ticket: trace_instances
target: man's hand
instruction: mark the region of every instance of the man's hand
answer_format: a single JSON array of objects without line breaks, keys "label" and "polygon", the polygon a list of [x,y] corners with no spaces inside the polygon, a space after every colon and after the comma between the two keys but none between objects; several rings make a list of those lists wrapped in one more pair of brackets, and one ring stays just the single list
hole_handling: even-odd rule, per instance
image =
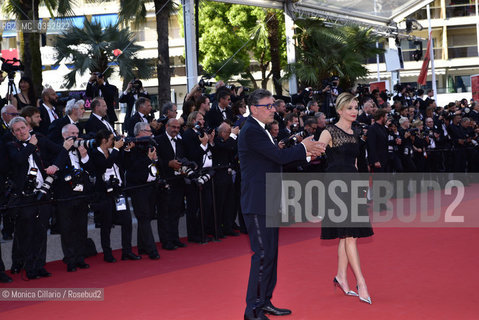
[{"label": "man's hand", "polygon": [[148,156],[151,161],[153,161],[157,160],[157,157],[156,148],[152,147],[153,148],[149,148],[148,152]]},{"label": "man's hand", "polygon": [[208,135],[208,142],[211,144],[215,143],[214,142],[215,135],[215,131],[214,129],[211,133],[211,134]]},{"label": "man's hand", "polygon": [[379,162],[375,162],[374,165],[375,168],[381,168],[381,163]]},{"label": "man's hand", "polygon": [[82,159],[86,157],[88,153],[86,149],[86,148],[81,145],[78,148],[78,150]]},{"label": "man's hand", "polygon": [[30,144],[37,145],[38,141],[38,140],[35,134],[33,134],[30,139],[29,142]]},{"label": "man's hand", "polygon": [[73,145],[74,141],[73,138],[68,138],[70,139],[65,140],[63,144],[63,145],[66,150],[70,150]]},{"label": "man's hand", "polygon": [[155,119],[150,122],[150,127],[154,130],[158,130],[160,129],[162,124],[157,122],[157,120]]},{"label": "man's hand", "polygon": [[168,162],[168,166],[174,169],[175,170],[179,170],[181,167],[181,162],[180,162],[177,160],[171,160]]},{"label": "man's hand", "polygon": [[45,169],[45,172],[49,175],[53,175],[57,172],[59,168],[54,165],[53,165],[49,166],[49,167]]},{"label": "man's hand", "polygon": [[201,144],[206,146],[208,142],[209,138],[210,137],[206,134],[204,134],[203,137],[199,137],[199,139],[201,143]]},{"label": "man's hand", "polygon": [[284,141],[279,141],[278,146],[281,150],[282,149],[286,146],[285,145]]},{"label": "man's hand", "polygon": [[240,131],[240,130],[238,126],[236,126],[231,129],[231,133],[236,134],[234,135],[238,135]]},{"label": "man's hand", "polygon": [[301,142],[306,148],[307,153],[309,153],[313,156],[319,156],[325,152],[326,148],[326,146],[322,143],[318,141],[314,141],[312,136],[306,138]]},{"label": "man's hand", "polygon": [[119,149],[123,147],[124,143],[124,139],[119,139],[121,140],[114,141],[114,148],[115,148]]}]

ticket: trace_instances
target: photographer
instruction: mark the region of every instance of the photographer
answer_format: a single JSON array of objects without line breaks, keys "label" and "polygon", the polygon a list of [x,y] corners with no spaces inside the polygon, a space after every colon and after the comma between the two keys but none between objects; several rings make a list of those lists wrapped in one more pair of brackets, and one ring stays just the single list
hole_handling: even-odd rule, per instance
[{"label": "photographer", "polygon": [[84,104],[84,100],[75,101],[75,99],[71,99],[66,103],[65,111],[66,115],[62,118],[60,118],[52,122],[48,129],[48,138],[52,141],[59,144],[63,142],[63,137],[61,132],[64,126],[68,124],[74,124],[78,128],[79,132],[79,136],[83,136],[83,128],[80,122],[82,118],[85,111]]},{"label": "photographer", "polygon": [[231,128],[231,126],[224,121],[218,128],[218,136],[214,137],[213,163],[214,167],[222,167],[215,169],[215,189],[214,187],[218,223],[222,230],[223,235],[228,236],[238,236],[239,234],[232,229],[235,223],[235,196],[232,172],[237,154],[237,138],[239,131],[238,127]]},{"label": "photographer", "polygon": [[439,148],[441,136],[439,128],[434,124],[434,120],[429,116],[425,121],[425,128],[424,133],[429,139],[429,143],[426,148],[427,154],[426,167],[428,172],[445,172],[444,163],[444,156],[442,152],[438,152],[437,149]]},{"label": "photographer", "polygon": [[282,131],[280,128],[280,131],[278,135],[278,140],[282,140],[289,137],[294,134],[296,134],[299,130],[299,118],[297,114],[295,113],[290,113],[285,116],[284,121],[285,123],[285,127]]},{"label": "photographer", "polygon": [[392,120],[392,118],[388,118],[386,123],[388,130],[388,168],[390,172],[394,172],[399,173],[403,171],[402,164],[400,158],[400,147],[402,143],[398,129],[396,124]]},{"label": "photographer", "polygon": [[[126,181],[127,187],[132,187],[157,181],[159,166],[158,159],[155,146],[156,144],[152,137],[152,131],[148,123],[144,122],[139,122],[135,125],[133,133],[135,138],[145,138],[150,137],[151,141],[137,141],[126,156]],[[144,187],[134,189],[129,192],[131,197],[135,215],[138,221],[137,245],[139,254],[147,254],[151,260],[155,260],[160,258],[156,246],[151,227],[151,221],[153,217],[156,197],[155,194],[156,189],[150,184]]]},{"label": "photographer", "polygon": [[386,127],[386,110],[382,109],[378,109],[373,116],[374,124],[369,127],[368,132],[367,141],[368,161],[372,172],[387,172],[388,154],[388,135]]},{"label": "photographer", "polygon": [[426,149],[429,143],[429,137],[424,135],[423,130],[423,123],[421,120],[417,120],[412,123],[411,135],[413,150],[413,160],[415,163],[417,172],[421,172],[421,173],[425,172],[426,166],[426,160],[427,156]]},{"label": "photographer", "polygon": [[[28,122],[23,117],[16,117],[10,121],[10,127],[16,139],[7,145],[10,161],[15,163],[11,176],[13,184],[11,197],[9,205],[18,205],[33,204],[29,206],[18,208],[15,224],[14,243],[19,252],[12,252],[12,272],[19,272],[21,267],[20,263],[24,263],[27,279],[35,279],[52,275],[43,268],[46,262],[46,244],[48,224],[48,220],[52,211],[52,205],[43,203],[37,203],[39,199],[47,198],[53,181],[53,175],[66,164],[67,152],[71,147],[74,141],[67,141],[61,146],[53,143],[43,136],[30,135]],[[47,155],[56,157],[51,162]]]},{"label": "photographer", "polygon": [[2,137],[6,134],[11,133],[11,131],[9,127],[9,124],[10,120],[17,116],[19,116],[19,113],[15,106],[11,105],[6,105],[1,108],[0,133],[0,137]]},{"label": "photographer", "polygon": [[138,111],[130,118],[128,126],[128,136],[134,137],[134,129],[135,125],[139,122],[150,124],[151,128],[154,132],[152,133],[157,133],[160,127],[159,123],[152,118],[151,113],[152,109],[151,102],[148,98],[141,97],[136,100],[135,105],[135,109]]},{"label": "photographer", "polygon": [[87,85],[86,92],[86,96],[92,99],[99,97],[103,98],[106,104],[107,108],[107,120],[112,127],[114,127],[114,124],[118,119],[116,115],[115,110],[117,108],[118,90],[116,86],[110,84],[104,79],[104,75],[99,72],[92,73]]},{"label": "photographer", "polygon": [[80,144],[79,133],[78,127],[73,124],[68,124],[63,127],[61,132],[65,142],[70,142],[74,141],[73,147],[68,151],[68,158],[65,166],[61,167],[57,174],[57,179],[53,187],[55,197],[58,201],[57,210],[57,223],[60,229],[62,249],[64,254],[63,262],[67,265],[67,272],[75,272],[77,268],[84,269],[89,268],[89,265],[85,263],[84,258],[85,245],[87,240],[88,228],[88,201],[86,198],[76,199],[71,199],[89,194],[93,191],[93,185],[90,181],[89,172],[93,172],[92,162],[85,147]]},{"label": "photographer", "polygon": [[47,136],[50,124],[61,117],[61,115],[55,107],[57,103],[58,97],[54,89],[52,88],[45,88],[42,92],[39,109],[40,111],[40,115],[42,119],[39,125],[38,131]]},{"label": "photographer", "polygon": [[[8,104],[8,97],[3,98],[2,99],[0,95],[0,109],[2,108]],[[5,79],[5,75],[7,75],[2,71],[0,71],[0,86]]]},{"label": "photographer", "polygon": [[358,116],[357,121],[363,124],[370,126],[372,122],[373,115],[377,109],[376,107],[373,99],[368,97],[363,100],[363,109],[362,107],[363,112]]},{"label": "photographer", "polygon": [[[211,168],[213,165],[212,151],[214,147],[214,143],[215,131],[211,128],[205,128],[204,123],[203,116],[197,112],[194,112],[189,115],[187,125],[188,129],[183,133],[183,140],[185,148],[185,155],[188,160],[195,162],[198,166],[198,171],[202,174],[207,172],[207,168]],[[187,204],[188,208],[187,213],[190,221],[195,221],[195,219],[199,219],[198,210],[201,210],[200,205],[199,192],[198,188],[202,189],[202,197],[204,217],[204,226],[207,234],[215,235],[221,238],[222,234],[215,231],[215,222],[213,214],[213,192],[211,180],[209,179],[200,185],[192,184],[187,186]],[[188,235],[194,238],[199,235],[199,220],[196,220],[197,224],[188,223]]]},{"label": "photographer", "polygon": [[141,97],[151,100],[151,99],[147,91],[144,90],[142,83],[139,79],[134,79],[129,82],[127,87],[125,91],[120,95],[119,99],[119,103],[126,103],[127,105],[124,122],[122,128],[123,128],[123,132],[128,131],[130,127],[132,128],[135,126],[128,124],[135,111],[133,107],[135,106],[135,102]]},{"label": "photographer", "polygon": [[[176,119],[178,113],[176,104],[170,101],[163,103],[163,105],[161,111],[161,116],[159,120],[158,121],[159,125],[159,129],[153,134],[156,136],[160,136],[160,135],[165,133],[165,127],[167,123],[170,119]],[[182,125],[181,121],[183,120],[179,118],[180,124],[181,125]]]},{"label": "photographer", "polygon": [[413,142],[411,136],[409,119],[406,117],[401,117],[399,120],[400,128],[399,126],[398,130],[400,134],[401,143],[400,152],[401,156],[401,160],[404,172],[416,172],[416,168],[415,164],[413,160],[413,145],[412,147]]},{"label": "photographer", "polygon": [[343,92],[339,87],[339,76],[334,76],[330,78],[322,81],[321,100],[322,109],[321,111],[325,113],[326,117],[329,118],[336,117],[335,103],[337,96]]},{"label": "photographer", "polygon": [[103,98],[99,97],[92,100],[90,107],[92,111],[88,120],[85,125],[86,134],[93,138],[96,136],[96,133],[102,130],[107,130],[111,132],[115,137],[118,135],[113,126],[108,120],[107,114],[108,110],[107,104]]},{"label": "photographer", "polygon": [[112,225],[117,224],[121,225],[122,260],[137,260],[142,258],[133,253],[131,245],[132,231],[132,223],[131,216],[125,196],[120,192],[123,185],[123,150],[119,151],[124,145],[124,139],[115,139],[112,133],[106,129],[102,129],[96,133],[95,142],[97,148],[92,150],[90,154],[96,177],[95,188],[96,195],[99,200],[95,205],[95,213],[100,216],[101,228],[100,232],[101,238],[101,244],[104,255],[104,261],[112,263],[117,261],[112,254],[110,242],[110,236]]},{"label": "photographer", "polygon": [[211,108],[210,112],[207,112],[204,118],[209,127],[213,128],[217,128],[223,121],[228,121],[232,123],[236,120],[229,106],[231,101],[231,94],[229,90],[220,89],[217,95],[218,105]]},{"label": "photographer", "polygon": [[[162,248],[166,250],[174,250],[179,247],[187,246],[179,240],[179,220],[184,211],[184,204],[185,186],[184,177],[182,174],[182,161],[185,156],[183,141],[178,135],[180,130],[180,123],[177,119],[171,118],[166,124],[165,129],[165,133],[154,138],[158,145],[157,150],[164,176],[170,186],[169,190],[158,190],[157,202],[158,220],[158,231]],[[191,218],[187,215],[188,240],[192,236],[190,233]],[[197,228],[196,220],[192,225]]]},{"label": "photographer", "polygon": [[466,171],[467,163],[466,149],[468,141],[467,132],[465,126],[466,120],[462,119],[461,115],[454,115],[452,123],[448,128],[449,133],[452,140],[453,150],[453,162],[454,166],[453,168],[453,172],[459,172],[463,173]]}]

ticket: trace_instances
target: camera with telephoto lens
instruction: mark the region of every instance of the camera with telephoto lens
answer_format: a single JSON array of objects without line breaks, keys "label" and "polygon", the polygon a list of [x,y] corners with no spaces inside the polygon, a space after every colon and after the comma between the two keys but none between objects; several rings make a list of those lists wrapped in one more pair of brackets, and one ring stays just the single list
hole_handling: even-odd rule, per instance
[{"label": "camera with telephoto lens", "polygon": [[214,169],[210,168],[205,173],[201,174],[196,178],[193,180],[198,186],[206,184],[207,182],[211,180],[211,179],[214,175],[215,172]]},{"label": "camera with telephoto lens", "polygon": [[84,175],[84,171],[82,168],[78,169],[72,168],[72,170],[67,174],[66,174],[64,178],[65,182],[69,183],[72,188],[73,191],[77,192],[81,192],[85,189],[84,188],[82,177],[83,173]]},{"label": "camera with telephoto lens", "polygon": [[36,168],[31,168],[27,174],[27,178],[22,194],[26,196],[30,196],[34,195],[36,187],[37,187],[37,181],[38,169]]},{"label": "camera with telephoto lens", "polygon": [[209,81],[211,78],[203,76],[198,83],[198,84],[201,89],[205,89],[205,87],[209,87],[213,86],[213,83],[210,81]]},{"label": "camera with telephoto lens", "polygon": [[178,174],[184,175],[185,176],[189,178],[193,178],[196,174],[196,170],[198,169],[198,165],[196,163],[185,158],[182,158],[177,160],[181,163],[181,167]]},{"label": "camera with telephoto lens", "polygon": [[66,140],[71,139],[73,139],[74,143],[73,143],[72,147],[77,149],[81,146],[82,146],[86,149],[91,149],[95,147],[95,139],[91,139],[87,140],[80,139],[74,136],[69,136],[71,137],[67,137]]},{"label": "camera with telephoto lens", "polygon": [[105,181],[106,189],[107,193],[118,192],[120,189],[120,183],[119,179],[114,176],[115,175],[110,175],[109,179]]},{"label": "camera with telephoto lens", "polygon": [[214,129],[209,127],[202,127],[200,123],[198,122],[196,122],[193,128],[197,130],[197,133],[201,138],[204,137],[205,133],[209,135],[210,134],[212,133]]},{"label": "camera with telephoto lens", "polygon": [[412,136],[416,136],[419,132],[419,128],[409,128],[411,129],[407,129],[407,133],[408,131],[411,135]]},{"label": "camera with telephoto lens", "polygon": [[43,184],[40,187],[35,194],[35,197],[37,201],[46,200],[49,195],[50,197],[51,193],[50,193],[52,185],[56,177],[51,175],[48,175],[45,180]]},{"label": "camera with telephoto lens", "polygon": [[288,148],[293,146],[299,143],[299,137],[301,137],[303,139],[309,136],[309,133],[305,130],[302,131],[297,133],[291,136],[280,141],[283,142],[285,147],[283,148]]}]

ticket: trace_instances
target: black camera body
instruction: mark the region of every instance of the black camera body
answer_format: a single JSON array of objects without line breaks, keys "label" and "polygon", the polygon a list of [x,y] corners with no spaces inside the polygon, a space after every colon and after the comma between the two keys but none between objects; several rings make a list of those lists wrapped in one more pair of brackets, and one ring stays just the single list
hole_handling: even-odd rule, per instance
[{"label": "black camera body", "polygon": [[113,175],[110,175],[109,179],[105,181],[106,189],[107,193],[116,193],[120,192],[120,182],[118,178]]},{"label": "black camera body", "polygon": [[67,173],[64,177],[65,182],[67,182],[71,186],[73,191],[77,192],[81,192],[84,191],[83,176],[85,172],[82,168],[78,169],[72,168],[69,173]]},{"label": "black camera body", "polygon": [[211,134],[213,132],[214,128],[206,127],[202,127],[200,123],[198,121],[196,124],[195,122],[194,129],[198,130],[197,131],[197,133],[201,138],[204,137],[205,133],[207,134]]},{"label": "black camera body", "polygon": [[[15,58],[11,59],[8,59],[0,58],[1,62],[2,60],[2,65],[1,70],[7,73],[9,78],[13,80],[15,76],[15,72],[24,70],[24,66],[21,60]],[[18,65],[14,64],[18,63]]]},{"label": "black camera body", "polygon": [[81,146],[82,146],[87,149],[93,149],[95,146],[96,148],[95,139],[83,140],[76,138],[78,137],[71,136],[66,138],[67,140],[69,139],[73,139],[74,142],[72,146],[73,147],[77,149]]}]

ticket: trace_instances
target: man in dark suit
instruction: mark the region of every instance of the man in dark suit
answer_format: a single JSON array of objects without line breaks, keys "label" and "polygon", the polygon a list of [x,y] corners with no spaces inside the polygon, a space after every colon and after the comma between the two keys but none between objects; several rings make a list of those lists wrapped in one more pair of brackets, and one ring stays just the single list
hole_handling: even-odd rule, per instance
[{"label": "man in dark suit", "polygon": [[274,100],[270,92],[263,89],[258,89],[249,96],[249,106],[251,114],[246,121],[239,136],[238,147],[242,179],[241,204],[244,218],[250,239],[251,248],[254,253],[251,260],[251,266],[246,300],[247,304],[244,319],[269,319],[263,314],[284,315],[291,314],[290,310],[276,308],[271,302],[273,291],[276,284],[278,251],[278,228],[266,227],[266,216],[276,215],[278,213],[266,212],[266,173],[281,172],[282,165],[292,162],[306,159],[308,155],[320,155],[325,149],[319,142],[315,142],[310,138],[304,139],[301,144],[285,149],[280,149],[275,145],[271,136],[265,129],[265,125],[273,122],[275,109],[273,104]]},{"label": "man in dark suit", "polygon": [[62,118],[60,118],[54,121],[50,125],[48,129],[48,138],[52,141],[59,144],[63,143],[62,129],[65,125],[70,124],[74,124],[78,128],[79,132],[79,136],[83,136],[83,127],[79,122],[83,115],[85,111],[84,106],[84,101],[80,100],[76,101],[73,99],[68,101],[66,105],[65,110],[66,115]]},{"label": "man in dark suit", "polygon": [[387,111],[384,109],[378,109],[373,116],[374,124],[368,127],[367,140],[368,161],[372,172],[386,172],[386,168],[388,161],[388,135],[387,130],[385,126],[386,122],[386,117]]},{"label": "man in dark suit", "polygon": [[[156,246],[151,227],[151,221],[153,217],[155,202],[155,193],[156,189],[151,185],[131,190],[130,193],[134,210],[134,213],[138,220],[137,246],[139,254],[147,254],[151,260],[155,260],[160,258]],[[145,185],[149,182],[153,182],[156,180],[159,167],[158,158],[156,152],[156,148],[148,144],[139,144],[137,143],[126,156],[126,179],[127,187]],[[133,134],[137,138],[152,137],[152,131],[148,123],[142,122],[138,122],[135,126]]]},{"label": "man in dark suit", "polygon": [[151,119],[150,114],[152,109],[150,100],[147,98],[141,97],[136,101],[135,106],[137,112],[129,119],[127,129],[128,136],[134,136],[134,129],[135,125],[139,122],[149,123]]},{"label": "man in dark suit", "polygon": [[180,130],[180,122],[176,119],[169,119],[166,125],[166,132],[155,139],[158,144],[158,155],[161,163],[162,171],[170,186],[169,192],[160,191],[157,204],[158,216],[158,230],[163,249],[168,250],[173,250],[179,247],[186,247],[179,239],[179,232],[178,227],[179,223],[179,219],[183,212],[184,206],[184,179],[180,172],[181,166],[181,162],[177,160],[184,158],[184,148],[182,139],[177,138]]},{"label": "man in dark suit", "polygon": [[86,134],[92,138],[94,138],[96,133],[102,129],[105,129],[111,132],[116,136],[118,136],[112,125],[108,121],[106,116],[107,114],[107,106],[105,101],[102,97],[97,97],[91,102],[91,106],[92,112],[88,120],[85,125]]},{"label": "man in dark suit", "polygon": [[140,80],[134,78],[128,85],[126,90],[121,94],[119,99],[119,103],[125,103],[127,104],[124,122],[123,123],[123,132],[127,131],[129,127],[129,121],[133,115],[135,103],[140,97],[146,98],[151,100],[151,99],[147,91],[145,91]]},{"label": "man in dark suit", "polygon": [[[64,255],[63,261],[67,266],[67,272],[75,272],[77,268],[84,269],[89,268],[89,265],[85,263],[84,259],[85,245],[87,241],[88,227],[88,215],[89,209],[87,200],[83,199],[69,200],[69,199],[88,194],[93,193],[93,185],[89,179],[89,172],[93,172],[92,162],[87,152],[86,148],[80,145],[78,148],[71,148],[68,153],[68,158],[65,166],[61,168],[57,173],[57,179],[53,187],[55,198],[58,202],[56,207],[57,211],[57,222],[60,231],[62,248]],[[79,130],[77,126],[73,124],[67,124],[62,129],[61,133],[64,141],[71,140],[71,137],[79,138]]]},{"label": "man in dark suit", "polygon": [[109,84],[104,78],[103,74],[99,72],[96,72],[92,74],[87,85],[86,92],[86,96],[92,99],[99,97],[103,97],[107,106],[107,113],[108,121],[113,128],[114,124],[118,119],[116,115],[115,110],[117,107],[118,94],[118,90],[116,86]]},{"label": "man in dark suit", "polygon": [[41,134],[47,135],[50,124],[61,117],[61,115],[55,108],[56,103],[58,97],[54,89],[50,88],[47,88],[42,91],[42,99],[39,106],[40,111],[41,121],[38,130]]},{"label": "man in dark suit", "polygon": [[[7,144],[9,159],[16,164],[11,176],[13,184],[12,193],[12,205],[20,204],[35,203],[41,187],[45,190],[47,183],[52,183],[52,176],[66,163],[67,151],[72,145],[72,141],[65,142],[63,147],[53,143],[41,135],[30,134],[30,128],[26,120],[20,116],[11,120],[11,129],[17,140]],[[27,278],[32,279],[52,276],[44,267],[46,260],[46,247],[48,220],[52,209],[50,204],[44,204],[19,208],[15,223],[14,242],[18,240],[18,247],[24,260],[24,266]],[[13,265],[16,261],[12,262],[12,270],[19,267]],[[49,160],[54,156],[54,161]]]},{"label": "man in dark suit", "polygon": [[374,100],[369,97],[364,100],[363,105],[363,112],[362,114],[358,116],[357,121],[366,125],[370,126],[372,121],[373,115],[372,115]]},{"label": "man in dark suit", "polygon": [[10,132],[9,124],[10,120],[17,116],[19,116],[19,113],[15,106],[11,105],[7,105],[3,107],[2,107],[1,111],[0,128],[0,136],[3,136],[5,133]]},{"label": "man in dark suit", "polygon": [[213,107],[206,113],[205,118],[205,122],[212,128],[216,128],[224,121],[228,121],[233,123],[235,118],[232,112],[229,107],[231,100],[231,92],[224,90],[220,90],[218,93],[218,105]]},{"label": "man in dark suit", "polygon": [[218,128],[218,135],[214,139],[215,148],[213,150],[213,164],[215,168],[214,188],[218,221],[224,235],[229,236],[235,236],[240,235],[233,230],[235,222],[235,196],[233,178],[231,172],[233,168],[237,151],[237,136],[239,132],[238,126],[233,129],[229,124],[223,122]]}]

